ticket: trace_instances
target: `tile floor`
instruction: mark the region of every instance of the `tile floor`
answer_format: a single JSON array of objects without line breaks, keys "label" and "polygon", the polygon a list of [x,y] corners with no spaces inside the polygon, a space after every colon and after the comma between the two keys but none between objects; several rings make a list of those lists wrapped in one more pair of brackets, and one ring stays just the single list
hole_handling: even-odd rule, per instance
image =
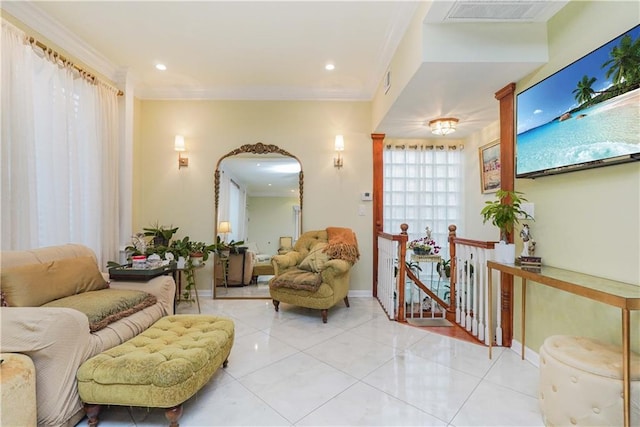
[{"label": "tile floor", "polygon": [[[543,426],[537,399],[538,369],[509,349],[497,348],[491,361],[485,347],[389,321],[374,298],[350,298],[350,309],[340,303],[329,311],[328,324],[323,324],[317,311],[281,304],[280,312],[276,314],[270,300],[216,300],[202,298],[202,312],[232,318],[235,323],[236,338],[227,369],[219,369],[201,391],[186,402],[180,423],[181,427],[208,426]],[[167,425],[162,409],[107,407],[101,412],[100,427]],[[196,307],[181,304],[177,313],[197,313]]]},{"label": "tile floor", "polygon": [[216,298],[269,298],[269,288],[268,281],[272,276],[259,276],[259,280],[256,284],[252,284],[244,286],[231,286],[226,288],[221,286],[216,288]]}]

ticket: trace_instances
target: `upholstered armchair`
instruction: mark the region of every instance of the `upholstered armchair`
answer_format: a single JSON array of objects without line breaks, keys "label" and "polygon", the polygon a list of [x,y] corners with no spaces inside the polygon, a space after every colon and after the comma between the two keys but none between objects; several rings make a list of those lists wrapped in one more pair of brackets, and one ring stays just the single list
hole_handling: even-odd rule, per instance
[{"label": "upholstered armchair", "polygon": [[342,299],[349,308],[348,294],[351,268],[358,259],[359,255],[356,237],[352,230],[346,228],[330,227],[325,230],[310,231],[302,234],[291,251],[285,254],[274,256],[271,261],[274,268],[274,277],[269,283],[271,297],[276,311],[279,311],[279,303],[283,302],[303,307],[321,310],[322,322],[327,323],[328,310]]}]

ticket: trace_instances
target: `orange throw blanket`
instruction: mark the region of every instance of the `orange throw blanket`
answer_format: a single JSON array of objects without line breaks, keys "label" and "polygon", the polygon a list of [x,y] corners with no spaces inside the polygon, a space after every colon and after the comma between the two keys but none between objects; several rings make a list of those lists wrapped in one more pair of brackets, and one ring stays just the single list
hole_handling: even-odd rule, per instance
[{"label": "orange throw blanket", "polygon": [[328,243],[323,252],[327,254],[330,258],[337,259],[342,259],[349,262],[354,263],[360,258],[356,236],[354,232],[349,228],[333,227],[327,227],[328,239]]}]

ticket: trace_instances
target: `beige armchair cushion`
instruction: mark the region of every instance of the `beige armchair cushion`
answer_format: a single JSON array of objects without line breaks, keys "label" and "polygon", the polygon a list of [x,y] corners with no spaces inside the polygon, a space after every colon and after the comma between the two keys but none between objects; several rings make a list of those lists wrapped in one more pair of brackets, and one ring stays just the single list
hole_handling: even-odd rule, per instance
[{"label": "beige armchair cushion", "polygon": [[309,253],[302,261],[297,268],[308,271],[316,273],[321,271],[326,263],[330,258],[324,251],[328,243],[320,242],[315,244]]},{"label": "beige armchair cushion", "polygon": [[108,287],[108,283],[99,270],[94,258],[86,256],[82,257],[62,259],[39,264],[32,264],[2,269],[1,278],[3,297],[8,306],[19,307],[36,307],[57,299],[89,291],[104,289]]}]

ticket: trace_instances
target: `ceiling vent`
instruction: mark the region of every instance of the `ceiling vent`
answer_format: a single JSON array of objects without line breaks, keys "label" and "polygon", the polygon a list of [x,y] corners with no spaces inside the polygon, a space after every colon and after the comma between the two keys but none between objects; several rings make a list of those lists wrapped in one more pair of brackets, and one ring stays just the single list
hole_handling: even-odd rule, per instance
[{"label": "ceiling vent", "polygon": [[519,1],[515,0],[508,1],[502,0],[460,0],[456,1],[446,1],[434,3],[425,20],[432,22],[447,22],[451,23],[458,22],[545,22],[566,5],[568,1],[545,0],[531,1],[523,0]]}]

